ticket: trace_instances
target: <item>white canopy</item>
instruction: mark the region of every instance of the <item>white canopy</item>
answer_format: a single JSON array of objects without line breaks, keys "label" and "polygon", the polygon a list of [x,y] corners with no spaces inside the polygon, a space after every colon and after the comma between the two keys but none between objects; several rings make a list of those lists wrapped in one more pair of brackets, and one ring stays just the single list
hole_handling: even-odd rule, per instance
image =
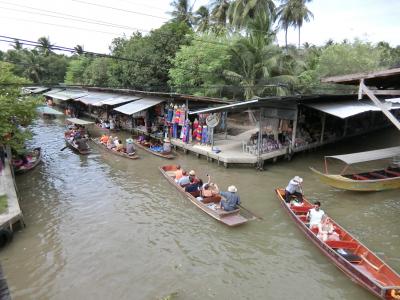
[{"label": "white canopy", "polygon": [[94,122],[82,120],[83,119],[73,118],[67,118],[69,119],[65,119],[69,122],[74,124],[83,125],[87,125],[94,124]]},{"label": "white canopy", "polygon": [[131,115],[140,111],[146,110],[147,109],[160,103],[165,101],[164,99],[154,98],[145,98],[138,100],[115,108],[113,109],[116,111],[118,111],[122,113],[127,115]]},{"label": "white canopy", "polygon": [[392,148],[387,148],[383,149],[368,151],[356,153],[346,154],[334,156],[327,156],[324,158],[330,158],[340,160],[347,164],[353,164],[362,162],[371,161],[389,158],[400,155],[400,147],[390,147]]},{"label": "white canopy", "polygon": [[101,105],[109,105],[111,106],[116,105],[141,99],[141,98],[136,96],[122,95],[117,95],[113,98],[101,101]]}]

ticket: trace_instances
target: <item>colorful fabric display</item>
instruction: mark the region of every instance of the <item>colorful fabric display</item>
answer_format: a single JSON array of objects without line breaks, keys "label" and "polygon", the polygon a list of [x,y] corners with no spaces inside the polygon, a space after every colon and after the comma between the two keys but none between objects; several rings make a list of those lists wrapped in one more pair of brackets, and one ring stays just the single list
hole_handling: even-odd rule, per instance
[{"label": "colorful fabric display", "polygon": [[172,129],[173,127],[173,132],[172,134],[173,138],[178,138],[178,124],[176,123],[174,123]]},{"label": "colorful fabric display", "polygon": [[203,144],[207,144],[208,140],[208,132],[207,127],[205,124],[202,129],[202,133],[201,142]]},{"label": "colorful fabric display", "polygon": [[170,108],[168,109],[167,118],[167,122],[171,123],[173,118],[174,112],[172,108]]},{"label": "colorful fabric display", "polygon": [[175,111],[174,122],[175,124],[179,124],[179,123],[181,116],[181,109],[179,108],[178,107]]},{"label": "colorful fabric display", "polygon": [[185,124],[186,114],[186,110],[183,106],[180,110],[180,114],[179,125],[184,126]]},{"label": "colorful fabric display", "polygon": [[197,135],[197,131],[199,124],[198,119],[197,121],[197,117],[193,123],[193,128],[192,135],[193,139],[196,139]]},{"label": "colorful fabric display", "polygon": [[200,124],[197,128],[196,140],[199,142],[201,142],[202,138],[202,127]]}]

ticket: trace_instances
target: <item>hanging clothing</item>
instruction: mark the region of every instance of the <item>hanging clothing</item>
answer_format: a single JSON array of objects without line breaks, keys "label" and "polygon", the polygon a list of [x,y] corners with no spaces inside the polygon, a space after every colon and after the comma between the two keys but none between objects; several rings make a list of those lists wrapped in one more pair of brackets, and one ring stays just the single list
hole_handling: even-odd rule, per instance
[{"label": "hanging clothing", "polygon": [[199,126],[199,121],[198,123],[197,117],[193,123],[193,129],[192,133],[193,133],[192,135],[193,139],[196,139],[197,135],[197,130]]},{"label": "hanging clothing", "polygon": [[207,127],[205,124],[202,129],[202,134],[201,143],[203,144],[207,144],[208,142],[208,132]]},{"label": "hanging clothing", "polygon": [[200,124],[197,129],[196,140],[199,142],[201,142],[202,138],[202,127]]},{"label": "hanging clothing", "polygon": [[171,123],[173,118],[174,112],[172,108],[169,108],[167,114],[167,122]]},{"label": "hanging clothing", "polygon": [[175,111],[174,122],[175,124],[179,124],[180,119],[181,115],[181,109],[179,108],[178,107]]},{"label": "hanging clothing", "polygon": [[174,123],[172,129],[173,127],[173,135],[172,133],[173,138],[178,138],[178,124],[176,123]]},{"label": "hanging clothing", "polygon": [[187,111],[183,108],[180,109],[180,114],[179,125],[184,126],[185,124],[186,112]]}]

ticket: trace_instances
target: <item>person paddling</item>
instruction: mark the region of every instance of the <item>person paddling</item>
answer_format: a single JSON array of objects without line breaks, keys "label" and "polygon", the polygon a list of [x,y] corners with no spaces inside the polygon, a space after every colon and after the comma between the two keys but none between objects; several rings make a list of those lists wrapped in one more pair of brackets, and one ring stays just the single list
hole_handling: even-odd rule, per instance
[{"label": "person paddling", "polygon": [[220,192],[220,195],[225,198],[220,201],[220,208],[226,211],[231,211],[237,209],[238,207],[241,203],[239,195],[237,193],[237,188],[233,185],[232,185],[228,187],[228,191],[226,192]]}]

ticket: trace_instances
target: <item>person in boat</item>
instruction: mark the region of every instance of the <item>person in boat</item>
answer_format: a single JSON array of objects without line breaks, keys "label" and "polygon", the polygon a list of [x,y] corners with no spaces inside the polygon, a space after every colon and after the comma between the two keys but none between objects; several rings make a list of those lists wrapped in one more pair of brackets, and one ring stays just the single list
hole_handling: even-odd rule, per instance
[{"label": "person in boat", "polygon": [[322,216],[326,213],[320,208],[321,204],[319,201],[315,201],[317,202],[314,202],[314,208],[311,208],[307,213],[306,217],[309,222],[309,226],[310,228],[317,227],[321,222]]},{"label": "person in boat", "polygon": [[339,236],[335,231],[334,225],[332,223],[330,218],[325,214],[321,217],[321,221],[318,225],[318,232],[317,237],[323,241],[332,240],[339,240]]},{"label": "person in boat", "polygon": [[294,196],[299,200],[297,201],[303,202],[303,193],[302,184],[303,180],[301,177],[297,176],[294,177],[294,178],[290,180],[286,188],[285,189],[285,202],[289,204],[292,197],[293,196]]},{"label": "person in boat", "polygon": [[190,184],[190,177],[185,170],[184,172],[183,170],[183,176],[179,179],[177,183],[181,186],[182,186],[182,187],[187,185]]},{"label": "person in boat", "polygon": [[108,143],[109,137],[106,135],[102,135],[100,139],[100,142],[106,145]]},{"label": "person in boat", "polygon": [[177,170],[175,172],[175,180],[177,183],[179,179],[182,178],[183,174],[183,170],[180,165],[177,165]]},{"label": "person in boat", "polygon": [[191,170],[189,173],[189,177],[190,183],[196,183],[200,181],[200,180],[197,176],[196,178],[196,174],[194,170]]},{"label": "person in boat", "polygon": [[115,128],[115,123],[113,119],[111,118],[109,122],[109,128],[110,130],[114,130]]},{"label": "person in boat", "polygon": [[87,142],[87,139],[83,137],[81,137],[75,140],[75,145],[77,146],[78,150],[83,151],[85,151],[89,149]]},{"label": "person in boat", "polygon": [[135,148],[134,146],[133,139],[130,138],[126,140],[126,153],[129,155],[134,155],[135,153]]},{"label": "person in boat", "polygon": [[226,211],[231,211],[237,209],[240,204],[241,203],[240,198],[237,192],[237,188],[233,185],[228,187],[228,191],[226,192],[222,192],[218,193],[223,197],[225,198],[220,201],[220,208]]},{"label": "person in boat", "polygon": [[[192,193],[200,191],[202,189],[203,183],[201,179],[200,178],[197,182],[192,181],[185,187],[185,191],[189,193]],[[193,180],[193,179],[194,178],[190,179]]]},{"label": "person in boat", "polygon": [[124,146],[121,140],[118,140],[118,143],[116,145],[116,150],[120,152],[124,152]]}]

